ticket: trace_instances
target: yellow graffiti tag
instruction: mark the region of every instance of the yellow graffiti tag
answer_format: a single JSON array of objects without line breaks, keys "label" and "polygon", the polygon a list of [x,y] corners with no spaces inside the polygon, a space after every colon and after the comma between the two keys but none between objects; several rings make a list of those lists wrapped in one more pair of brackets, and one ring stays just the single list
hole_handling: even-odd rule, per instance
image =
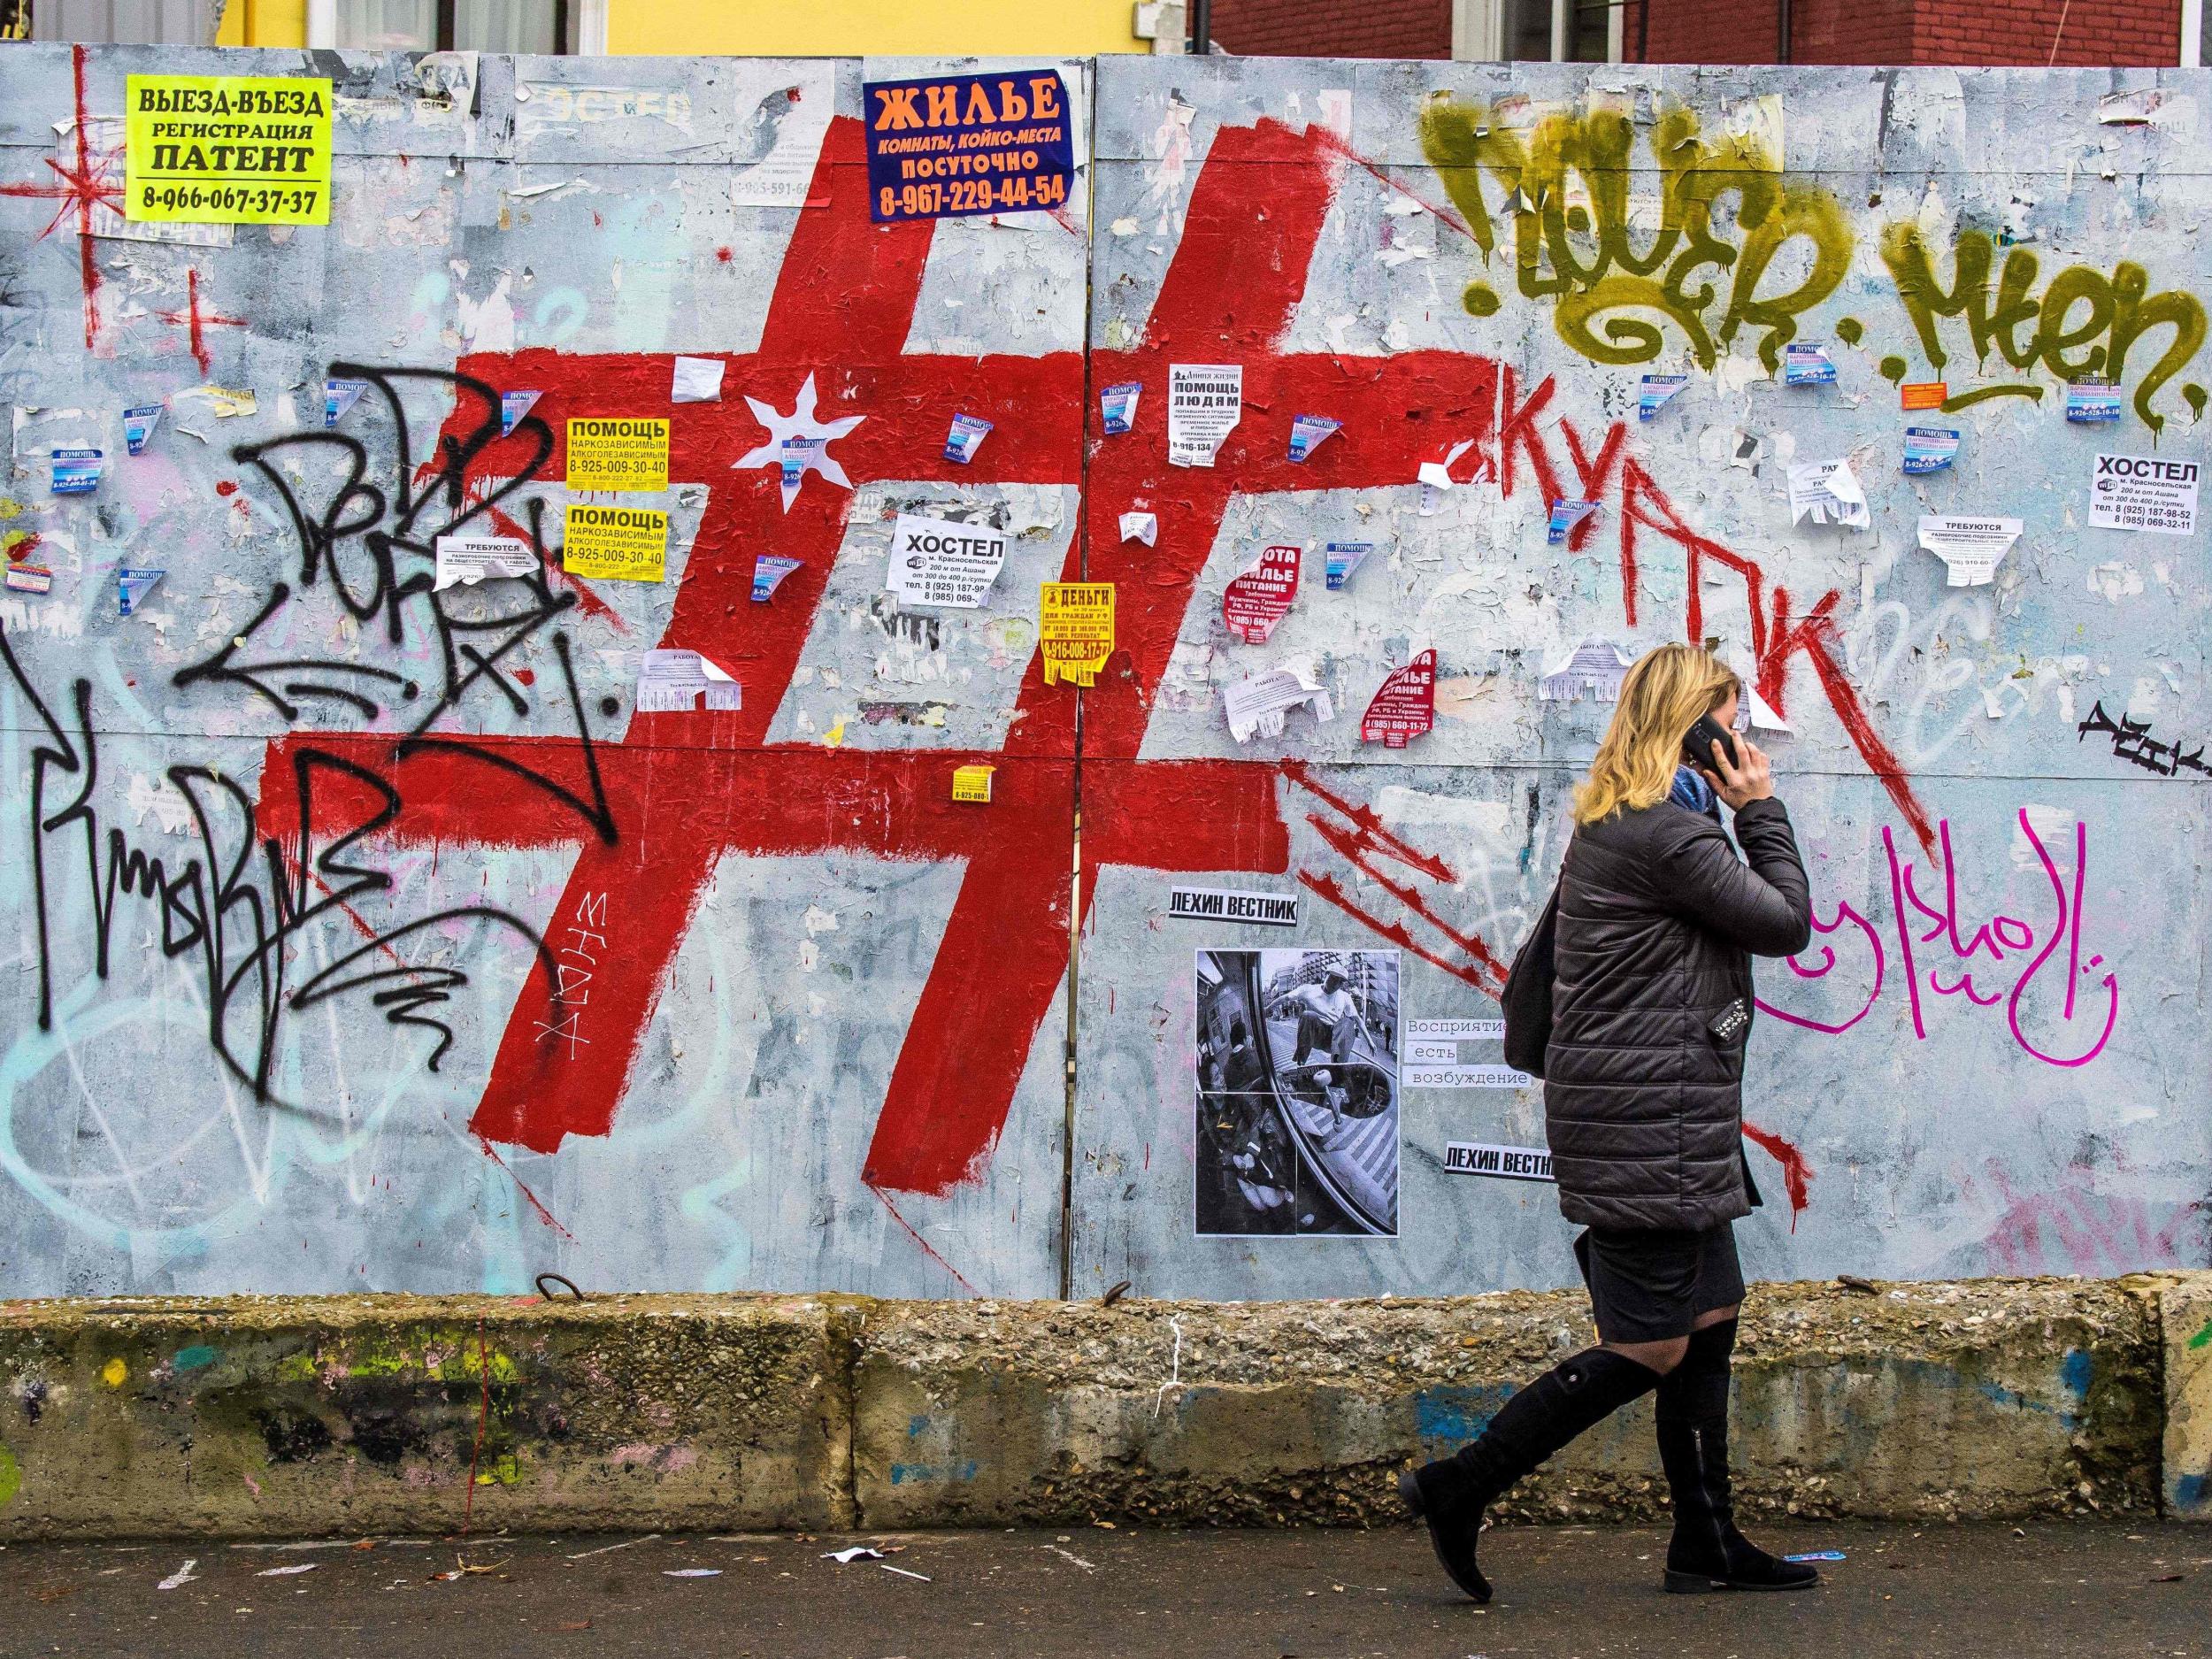
[{"label": "yellow graffiti tag", "polygon": [[[1908,220],[1886,227],[1880,250],[1928,362],[1939,371],[1949,360],[1936,326],[1937,318],[1965,318],[1975,357],[1985,364],[1993,346],[2005,363],[2020,371],[2039,364],[2063,381],[2100,375],[2120,381],[2131,350],[2146,333],[2166,326],[2172,330],[2163,353],[2138,385],[2132,402],[2137,413],[2154,433],[2165,423],[2151,404],[2155,393],[2195,356],[2207,337],[2206,309],[2193,296],[2176,289],[2149,294],[2147,271],[2131,261],[2117,262],[2109,278],[2083,265],[2058,271],[2039,298],[2033,295],[2040,262],[2030,249],[2009,249],[1991,289],[1993,242],[1985,231],[1962,230],[1955,239],[1950,284],[1942,284],[1919,226]],[[1946,402],[1946,410],[2005,395],[2040,398],[2043,388],[2029,383],[1977,388]],[[2191,384],[2182,389],[2193,410],[2202,413],[2205,389]]]},{"label": "yellow graffiti tag", "polygon": [[[1525,298],[1553,301],[1555,329],[1570,347],[1595,363],[1632,364],[1656,359],[1665,342],[1664,322],[1678,327],[1697,363],[1709,371],[1740,331],[1752,330],[1769,373],[1777,372],[1781,349],[1797,335],[1797,319],[1836,290],[1847,269],[1854,238],[1841,204],[1826,190],[1786,179],[1779,157],[1755,134],[1702,136],[1697,114],[1681,107],[1664,111],[1651,131],[1661,191],[1655,224],[1639,234],[1629,198],[1636,129],[1626,114],[1609,110],[1547,115],[1524,134],[1494,121],[1488,108],[1440,93],[1421,111],[1423,149],[1487,259],[1498,237],[1480,183],[1486,175],[1505,192],[1502,211],[1511,215],[1517,286]],[[1802,279],[1779,293],[1760,291],[1784,250],[1801,241],[1807,245]],[[1496,311],[1499,298],[1486,282],[1470,283],[1462,302],[1472,316]],[[1734,211],[1715,211],[1727,198]]]}]

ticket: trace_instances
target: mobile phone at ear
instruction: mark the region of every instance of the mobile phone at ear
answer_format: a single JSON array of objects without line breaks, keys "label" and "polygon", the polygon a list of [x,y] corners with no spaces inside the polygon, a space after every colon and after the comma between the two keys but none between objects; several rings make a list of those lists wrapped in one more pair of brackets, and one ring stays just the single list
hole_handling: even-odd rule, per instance
[{"label": "mobile phone at ear", "polygon": [[1684,739],[1683,749],[1689,764],[1703,772],[1713,771],[1712,743],[1718,741],[1730,766],[1740,764],[1739,753],[1732,733],[1724,728],[1708,714],[1699,718]]}]

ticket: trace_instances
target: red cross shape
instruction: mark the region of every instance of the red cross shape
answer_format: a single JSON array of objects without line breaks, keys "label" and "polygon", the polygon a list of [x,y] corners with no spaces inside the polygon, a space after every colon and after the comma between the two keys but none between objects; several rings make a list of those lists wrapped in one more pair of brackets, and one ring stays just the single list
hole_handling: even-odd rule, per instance
[{"label": "red cross shape", "polygon": [[94,157],[89,148],[86,86],[87,48],[79,43],[72,48],[74,97],[73,165],[48,158],[46,164],[56,181],[0,184],[0,197],[49,199],[59,203],[54,218],[39,234],[42,241],[73,213],[76,219],[87,349],[96,348],[99,325],[97,292],[100,282],[92,227],[93,208],[103,204],[121,212],[123,201],[111,173],[113,156]]},{"label": "red cross shape", "polygon": [[[1136,349],[1092,353],[1092,383],[1141,380],[1148,415],[1137,434],[1094,441],[1084,477],[1085,374],[1079,354],[959,358],[903,352],[933,227],[869,224],[857,123],[833,124],[810,196],[783,265],[757,352],[729,357],[724,404],[686,407],[675,425],[671,477],[713,487],[664,644],[702,650],[744,681],[741,712],[634,717],[626,743],[596,751],[620,839],[603,845],[549,795],[486,791],[488,772],[465,756],[432,750],[395,762],[389,741],[299,735],[381,767],[407,801],[394,833],[415,841],[581,847],[548,933],[553,949],[586,949],[593,978],[572,1025],[529,995],[511,1013],[472,1127],[481,1137],[550,1151],[568,1134],[606,1133],[692,910],[722,856],[867,853],[892,859],[966,860],[960,889],[892,1074],[863,1176],[879,1188],[942,1192],[979,1167],[1002,1128],[1029,1049],[1064,972],[1074,698],[1029,665],[1003,751],[861,751],[762,741],[795,668],[842,534],[847,497],[810,475],[786,515],[775,469],[729,470],[761,438],[741,395],[786,406],[808,373],[816,373],[825,413],[868,416],[834,450],[854,480],[959,480],[933,442],[956,410],[994,419],[987,476],[1005,482],[1084,483],[1089,577],[1118,583],[1120,655],[1084,703],[1082,900],[1106,864],[1166,871],[1284,872],[1290,856],[1279,794],[1285,773],[1353,826],[1310,815],[1323,839],[1450,944],[1440,949],[1372,912],[1329,875],[1300,872],[1310,889],[1379,933],[1492,991],[1502,970],[1481,940],[1446,924],[1407,878],[1451,880],[1448,864],[1400,841],[1303,764],[1138,757],[1171,648],[1233,494],[1398,485],[1466,436],[1509,495],[1523,479],[1556,495],[1559,468],[1536,421],[1553,389],[1548,380],[1523,396],[1510,367],[1445,350],[1374,357],[1282,350],[1345,158],[1328,139],[1270,121],[1220,131],[1192,190],[1185,231]],[[1583,495],[1617,491],[1625,611],[1635,620],[1639,528],[1738,572],[1747,584],[1763,688],[1778,708],[1791,656],[1807,655],[1853,736],[1911,816],[1910,792],[1833,661],[1832,594],[1793,622],[1786,593],[1763,604],[1758,565],[1688,530],[1627,450],[1620,427],[1590,447],[1562,421]],[[459,365],[497,388],[541,390],[537,411],[559,435],[569,415],[667,415],[671,357],[524,352]],[[1170,361],[1243,362],[1247,411],[1211,471],[1167,469],[1163,413]],[[1297,412],[1333,414],[1345,428],[1301,466],[1286,458],[1288,423]],[[952,769],[980,758],[998,765],[989,809],[950,803]],[[749,603],[757,550],[804,559],[765,607]],[[261,811],[274,823],[296,811],[282,759],[290,740],[273,744]],[[1118,515],[1140,495],[1159,513],[1157,548],[1119,542]],[[535,767],[582,764],[574,742],[518,738]]]}]

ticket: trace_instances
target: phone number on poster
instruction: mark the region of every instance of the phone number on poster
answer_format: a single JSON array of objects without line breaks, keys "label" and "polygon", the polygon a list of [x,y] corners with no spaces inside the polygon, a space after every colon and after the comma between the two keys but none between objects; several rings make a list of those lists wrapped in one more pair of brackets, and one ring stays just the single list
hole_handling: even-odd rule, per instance
[{"label": "phone number on poster", "polygon": [[881,215],[931,216],[1005,210],[1048,209],[1064,204],[1067,180],[1049,174],[1035,178],[1018,176],[1002,180],[983,179],[883,187],[879,193]]},{"label": "phone number on poster", "polygon": [[241,186],[157,186],[149,184],[141,188],[142,207],[165,211],[203,211],[250,213],[314,213],[320,200],[320,187],[290,188]]}]

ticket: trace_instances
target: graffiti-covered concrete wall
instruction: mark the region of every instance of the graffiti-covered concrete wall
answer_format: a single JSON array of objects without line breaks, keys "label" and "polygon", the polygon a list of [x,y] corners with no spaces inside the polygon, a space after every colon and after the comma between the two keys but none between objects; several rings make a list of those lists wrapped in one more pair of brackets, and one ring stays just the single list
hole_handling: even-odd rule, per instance
[{"label": "graffiti-covered concrete wall", "polygon": [[[732,60],[429,59],[21,49],[0,61],[0,375],[12,409],[0,871],[10,964],[0,1064],[0,1281],[10,1292],[519,1289],[549,1270],[595,1286],[1053,1293],[1070,1111],[1072,1288],[1236,1298],[1560,1285],[1571,1263],[1541,1165],[1541,1096],[1502,1068],[1494,993],[1562,855],[1567,791],[1603,727],[1609,664],[1663,639],[1711,639],[1744,672],[1815,877],[1815,946],[1763,973],[1747,1103],[1763,1211],[1740,1232],[1760,1277],[2114,1271],[2205,1259],[2212,1168],[2200,1029],[2205,700],[2200,535],[2184,514],[2202,442],[2207,120],[2200,76],[1118,60],[1052,65],[1071,106],[1075,188],[1055,211],[872,222],[863,83],[974,65]],[[332,223],[158,233],[118,214],[126,74],[241,73],[331,76],[337,95]],[[1118,649],[1090,690],[1043,680],[1039,582],[1114,582]],[[902,515],[1004,542],[984,603],[956,609],[895,595]],[[670,423],[666,488],[574,491],[570,420]],[[584,575],[569,505],[669,517],[659,580]],[[523,572],[439,587],[441,537],[502,537]],[[656,687],[660,650],[695,652],[726,679],[703,698]],[[97,449],[96,487],[57,494],[54,450]],[[992,765],[988,803],[953,799],[956,770]],[[968,460],[947,435],[962,414],[993,423]]]}]

